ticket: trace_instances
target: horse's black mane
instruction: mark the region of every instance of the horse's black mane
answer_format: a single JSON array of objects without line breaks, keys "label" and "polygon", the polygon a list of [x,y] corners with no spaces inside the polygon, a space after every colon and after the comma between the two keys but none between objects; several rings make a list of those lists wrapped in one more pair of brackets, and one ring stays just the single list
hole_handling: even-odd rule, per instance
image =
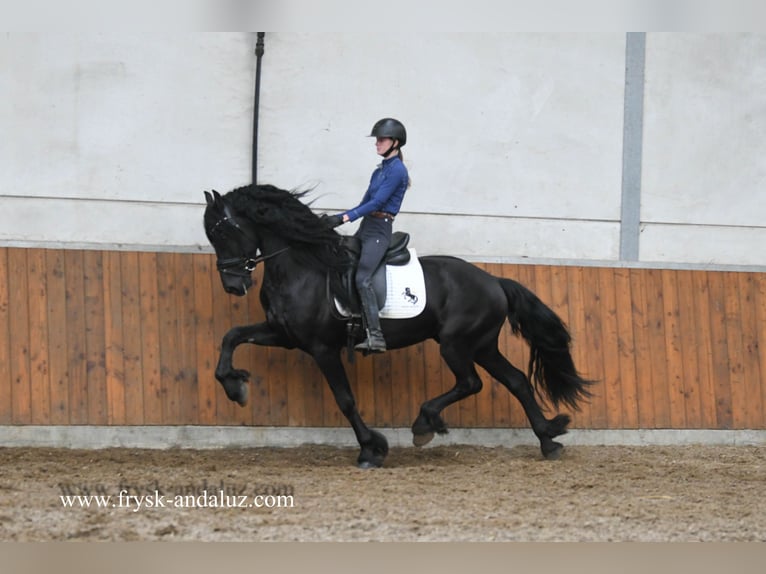
[{"label": "horse's black mane", "polygon": [[331,269],[340,271],[348,267],[348,256],[341,246],[341,236],[322,221],[302,200],[311,192],[307,191],[290,191],[281,189],[272,185],[249,185],[232,190],[225,197],[225,201],[238,213],[252,221],[257,228],[266,229],[272,234],[282,237],[289,243],[294,254],[304,266],[308,266],[320,271]]}]

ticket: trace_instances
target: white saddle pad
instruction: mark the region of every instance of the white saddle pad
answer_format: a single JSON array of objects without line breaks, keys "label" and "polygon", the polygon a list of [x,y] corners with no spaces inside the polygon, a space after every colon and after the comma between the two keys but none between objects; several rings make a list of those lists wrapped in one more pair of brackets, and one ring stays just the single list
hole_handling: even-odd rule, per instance
[{"label": "white saddle pad", "polygon": [[[387,292],[385,305],[380,311],[380,317],[384,319],[403,319],[415,317],[425,309],[426,303],[426,296],[425,283],[422,268],[414,248],[409,248],[410,260],[405,266],[386,266],[386,284]],[[347,317],[351,315],[350,311],[344,307],[335,299],[336,310],[343,315]]]}]

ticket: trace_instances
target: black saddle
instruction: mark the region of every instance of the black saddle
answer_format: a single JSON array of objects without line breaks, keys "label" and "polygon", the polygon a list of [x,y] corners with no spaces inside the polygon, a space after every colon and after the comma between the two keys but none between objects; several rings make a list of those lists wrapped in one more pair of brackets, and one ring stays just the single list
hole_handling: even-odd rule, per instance
[{"label": "black saddle", "polygon": [[[410,262],[411,256],[408,246],[410,235],[405,232],[393,232],[391,242],[382,262],[373,274],[372,283],[380,309],[384,306],[386,298],[386,265],[403,266]],[[349,303],[349,307],[353,314],[359,314],[359,300],[355,285],[355,276],[361,251],[361,240],[355,236],[345,236],[342,240],[342,245],[349,254],[352,263],[348,272],[343,275],[342,282],[345,296],[341,298]]]}]

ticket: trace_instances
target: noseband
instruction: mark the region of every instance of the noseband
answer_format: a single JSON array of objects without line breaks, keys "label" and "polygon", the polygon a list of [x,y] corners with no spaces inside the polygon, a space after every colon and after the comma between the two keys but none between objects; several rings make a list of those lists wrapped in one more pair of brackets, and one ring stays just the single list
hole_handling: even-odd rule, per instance
[{"label": "noseband", "polygon": [[[219,272],[240,277],[249,277],[251,273],[257,266],[260,263],[278,255],[288,250],[289,246],[270,254],[257,256],[247,255],[243,256],[217,260],[216,265]],[[250,240],[257,244],[257,240],[241,227],[229,210],[228,206],[224,204],[224,217],[219,220],[212,228],[210,232],[212,234],[222,224],[227,223],[241,233]]]}]

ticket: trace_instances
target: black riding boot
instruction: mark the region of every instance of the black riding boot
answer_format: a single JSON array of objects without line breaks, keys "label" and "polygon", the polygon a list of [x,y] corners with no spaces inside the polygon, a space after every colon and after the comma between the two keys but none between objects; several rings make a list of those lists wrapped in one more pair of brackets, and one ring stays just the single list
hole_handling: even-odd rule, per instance
[{"label": "black riding boot", "polygon": [[361,288],[359,293],[361,300],[367,336],[366,340],[355,346],[356,350],[361,351],[366,354],[373,353],[382,353],[386,351],[386,345],[380,325],[379,318],[379,310],[377,300],[372,287]]}]

